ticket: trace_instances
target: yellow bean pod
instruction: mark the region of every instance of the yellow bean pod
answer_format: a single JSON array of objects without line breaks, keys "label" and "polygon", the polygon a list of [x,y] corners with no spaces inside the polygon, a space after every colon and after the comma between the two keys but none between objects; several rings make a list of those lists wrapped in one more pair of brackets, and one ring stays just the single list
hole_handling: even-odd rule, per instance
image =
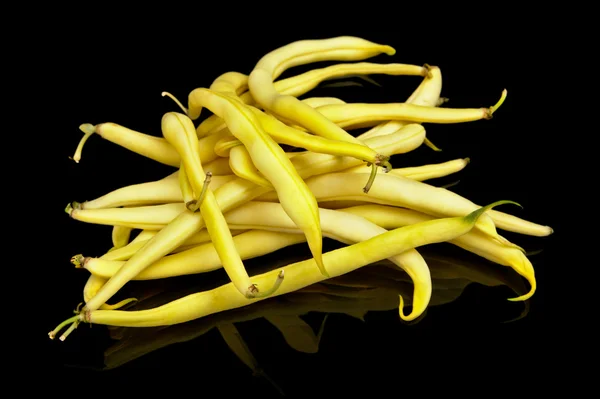
[{"label": "yellow bean pod", "polygon": [[[346,200],[354,200],[403,207],[419,211],[434,216],[440,217],[465,215],[479,207],[469,200],[451,191],[403,177],[386,174],[379,177],[368,195],[357,191],[359,183],[355,177],[356,173],[329,173],[309,178],[305,181],[319,202]],[[477,227],[494,238],[499,238],[494,226],[509,231],[526,235],[541,236],[546,236],[552,233],[552,228],[524,220],[515,216],[496,211],[486,213],[479,221]],[[273,201],[277,199],[268,193],[257,198],[258,201]],[[503,214],[500,219],[497,214]]]},{"label": "yellow bean pod", "polygon": [[505,91],[499,103],[489,108],[441,108],[405,103],[389,103],[385,104],[355,103],[324,105],[317,109],[319,113],[338,126],[345,128],[357,128],[373,126],[383,121],[399,120],[417,123],[432,123],[445,124],[469,122],[485,119],[491,119],[494,111],[499,107],[505,96]]},{"label": "yellow bean pod", "polygon": [[114,225],[112,232],[112,237],[113,248],[116,249],[126,246],[129,242],[130,236],[133,229],[132,228],[118,225]]},{"label": "yellow bean pod", "polygon": [[[176,167],[180,166],[181,160],[178,152],[166,139],[142,133],[114,123],[108,122],[94,125],[88,123],[80,125],[80,129],[85,133],[84,136],[79,144],[73,159],[79,162],[81,155],[83,145],[91,135],[96,134],[105,139],[138,154],[163,164]],[[213,150],[215,142],[219,140],[223,133],[217,133],[199,140],[200,146],[200,157],[203,163],[213,161],[217,157]]]}]

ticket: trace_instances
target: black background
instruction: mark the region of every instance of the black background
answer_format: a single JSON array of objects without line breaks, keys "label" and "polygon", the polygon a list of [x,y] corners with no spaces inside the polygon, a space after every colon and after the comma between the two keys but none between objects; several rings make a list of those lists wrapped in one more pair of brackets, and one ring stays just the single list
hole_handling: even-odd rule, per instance
[{"label": "black background", "polygon": [[[318,392],[324,394],[354,391],[359,385],[373,392],[389,391],[410,383],[402,374],[428,376],[456,373],[467,381],[483,378],[503,386],[533,371],[551,372],[554,353],[550,355],[552,310],[557,300],[550,282],[550,270],[558,268],[557,244],[563,234],[555,208],[557,200],[552,183],[555,176],[556,142],[546,139],[547,132],[533,116],[540,111],[544,74],[532,80],[529,60],[545,58],[547,45],[535,31],[528,32],[508,23],[503,40],[489,40],[494,29],[486,25],[450,32],[442,28],[434,34],[412,34],[409,41],[402,30],[368,31],[354,28],[305,31],[251,33],[241,28],[232,36],[204,32],[203,39],[193,40],[193,29],[167,33],[156,30],[124,30],[126,21],[106,20],[88,30],[75,27],[58,34],[52,59],[46,60],[52,99],[45,107],[54,119],[46,128],[54,140],[46,154],[52,167],[42,172],[52,186],[47,208],[53,235],[46,242],[48,276],[45,281],[53,301],[35,327],[35,333],[42,336],[71,313],[81,298],[87,272],[73,268],[68,259],[77,252],[99,256],[111,246],[110,227],[84,224],[69,219],[63,210],[68,201],[91,199],[121,186],[162,178],[173,170],[132,153],[96,136],[89,139],[79,165],[70,160],[82,133],[77,128],[82,123],[115,122],[139,131],[160,136],[160,118],[164,112],[178,110],[172,101],[159,95],[166,90],[183,101],[195,87],[207,87],[221,73],[232,70],[248,73],[263,54],[295,40],[351,35],[394,46],[398,52],[392,57],[380,56],[367,61],[438,65],[443,75],[442,96],[451,99],[445,107],[488,107],[497,101],[502,89],[508,88],[508,98],[492,120],[450,125],[425,124],[427,135],[443,151],[438,154],[423,146],[411,153],[391,159],[394,167],[415,166],[469,156],[472,162],[460,173],[430,182],[438,186],[461,180],[452,190],[481,205],[501,199],[517,200],[525,209],[506,206],[502,210],[554,228],[555,234],[544,239],[501,233],[529,251],[544,250],[532,257],[539,289],[530,302],[530,312],[526,318],[506,325],[502,322],[520,314],[523,305],[505,301],[512,293],[505,287],[468,286],[455,302],[430,309],[421,322],[410,326],[399,321],[397,310],[369,313],[364,323],[343,315],[330,315],[318,355],[294,352],[263,318],[237,325],[261,365],[289,396]],[[214,329],[193,341],[171,345],[110,371],[101,371],[103,351],[111,344],[104,326],[81,326],[64,342],[45,342],[43,368],[55,371],[58,378],[89,382],[117,379],[171,386],[176,377],[178,386],[201,386],[200,394],[226,387],[231,394],[254,392],[269,396],[273,392],[267,383],[251,376],[251,372],[232,354]],[[316,89],[307,96],[335,95],[349,102],[399,102],[407,98],[420,82],[420,77],[389,77],[375,74],[374,78],[382,87]],[[323,314],[308,314],[305,320],[317,329]],[[281,77],[288,77],[317,66],[290,69]],[[142,375],[169,375],[168,380],[144,380]],[[466,254],[442,247],[441,251],[460,258]],[[307,252],[301,245],[292,250]]]}]

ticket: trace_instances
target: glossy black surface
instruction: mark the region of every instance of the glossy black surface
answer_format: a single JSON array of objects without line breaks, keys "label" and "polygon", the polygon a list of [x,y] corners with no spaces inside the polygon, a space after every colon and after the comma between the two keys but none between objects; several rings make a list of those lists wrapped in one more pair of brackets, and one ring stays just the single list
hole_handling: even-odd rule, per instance
[{"label": "glossy black surface", "polygon": [[[506,206],[501,210],[556,229],[553,236],[541,238],[501,232],[505,237],[536,254],[529,256],[537,273],[538,291],[528,303],[511,303],[505,299],[529,287],[513,270],[496,265],[448,244],[428,246],[421,251],[432,268],[434,293],[428,313],[416,323],[402,323],[397,314],[397,291],[409,298],[412,288],[407,274],[384,265],[364,268],[346,277],[358,280],[373,276],[373,287],[392,285],[365,299],[354,299],[355,309],[334,293],[340,287],[330,284],[323,286],[326,294],[298,293],[184,324],[158,329],[132,329],[82,325],[64,342],[47,342],[47,367],[59,372],[99,379],[133,374],[141,370],[193,373],[208,386],[224,384],[232,394],[256,390],[265,396],[278,391],[274,386],[291,396],[318,391],[324,393],[354,391],[348,381],[376,386],[375,391],[396,387],[404,369],[423,367],[432,373],[455,369],[464,360],[471,368],[536,363],[531,367],[544,368],[544,343],[538,338],[546,334],[551,316],[549,270],[557,267],[556,243],[562,232],[551,201],[553,164],[552,144],[531,118],[534,90],[514,52],[525,49],[516,41],[495,42],[493,47],[451,48],[452,40],[407,43],[395,32],[337,32],[256,37],[248,46],[217,37],[180,53],[159,41],[154,49],[136,47],[137,39],[94,40],[91,48],[66,43],[54,83],[61,99],[48,105],[57,115],[47,134],[57,135],[51,156],[54,170],[52,195],[48,202],[51,221],[58,227],[47,244],[48,289],[53,301],[36,326],[36,333],[43,336],[71,313],[80,301],[88,272],[74,269],[68,259],[78,252],[100,257],[111,245],[111,227],[74,222],[62,211],[68,202],[92,199],[121,186],[159,179],[174,170],[136,155],[96,136],[89,139],[79,165],[70,159],[81,136],[78,126],[83,123],[115,122],[139,131],[160,136],[160,118],[164,112],[179,110],[172,101],[159,95],[166,90],[184,102],[191,89],[208,85],[221,73],[233,70],[249,74],[255,62],[265,53],[293,40],[350,34],[397,47],[394,57],[380,56],[367,61],[438,65],[443,76],[442,96],[451,99],[445,106],[460,108],[483,107],[495,104],[503,88],[508,88],[508,99],[492,120],[448,125],[425,124],[428,138],[444,151],[437,153],[423,146],[413,152],[392,158],[393,167],[416,166],[470,156],[471,162],[462,172],[427,182],[439,186],[455,183],[450,189],[481,205],[506,198],[518,202],[525,208]],[[373,75],[380,87],[355,79],[363,85],[315,89],[308,96],[337,96],[348,102],[402,102],[420,82],[422,78]],[[156,306],[181,296],[226,282],[226,275],[220,271],[205,275],[126,285],[125,291],[147,298],[133,308]],[[269,379],[252,376],[252,371],[231,351],[215,327],[219,322],[235,326]],[[252,273],[310,256],[303,243],[258,259],[246,261]],[[284,336],[264,315],[283,315],[301,326]],[[316,64],[289,70],[283,78],[314,68]],[[324,307],[321,295],[326,295],[332,308]],[[318,346],[315,340],[327,315]],[[326,239],[328,249],[340,245]]]}]

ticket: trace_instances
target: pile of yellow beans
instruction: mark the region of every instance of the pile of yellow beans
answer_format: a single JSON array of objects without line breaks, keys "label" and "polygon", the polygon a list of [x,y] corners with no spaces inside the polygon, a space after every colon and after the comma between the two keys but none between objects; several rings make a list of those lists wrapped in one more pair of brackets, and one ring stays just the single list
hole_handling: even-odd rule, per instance
[{"label": "pile of yellow beans", "polygon": [[[505,198],[482,206],[449,190],[431,185],[425,181],[461,171],[470,160],[457,159],[438,164],[394,169],[389,158],[425,145],[436,148],[427,138],[423,123],[462,123],[491,118],[508,94],[504,90],[496,104],[487,108],[443,108],[441,69],[435,66],[394,63],[368,63],[363,60],[382,54],[395,55],[394,48],[356,37],[343,36],[320,40],[304,40],[291,43],[264,55],[248,74],[231,70],[217,77],[210,86],[193,89],[183,103],[168,93],[178,110],[162,115],[160,138],[113,123],[81,124],[84,135],[72,159],[80,162],[84,144],[93,134],[175,169],[166,177],[120,188],[90,201],[68,203],[65,212],[76,221],[113,226],[113,246],[98,258],[75,254],[70,261],[91,274],[83,290],[85,304],[48,334],[63,340],[82,322],[124,327],[145,327],[177,324],[248,305],[272,297],[288,294],[380,261],[387,260],[406,272],[415,285],[409,314],[400,295],[399,317],[410,322],[427,310],[433,290],[430,269],[417,248],[428,244],[450,243],[500,265],[510,267],[529,282],[530,292],[509,300],[524,301],[537,290],[534,269],[522,248],[503,237],[498,230],[540,237],[552,234],[552,228],[494,209],[499,206],[518,204]],[[325,81],[346,76],[376,74],[423,77],[421,83],[404,103],[348,103],[335,97],[311,97],[298,99]],[[135,297],[113,304],[112,299],[129,281],[158,279],[208,272],[223,268],[231,282],[211,290],[191,294],[150,310],[125,310]],[[311,252],[311,258],[251,276],[243,262],[303,242]],[[288,68],[323,61],[340,63],[277,80]],[[342,242],[342,248],[323,253],[323,237]],[[199,122],[203,107],[212,114]]]}]

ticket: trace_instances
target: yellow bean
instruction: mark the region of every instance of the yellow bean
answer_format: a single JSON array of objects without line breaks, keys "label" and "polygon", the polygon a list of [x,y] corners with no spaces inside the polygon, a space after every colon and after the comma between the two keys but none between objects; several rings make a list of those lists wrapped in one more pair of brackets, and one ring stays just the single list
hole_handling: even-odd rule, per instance
[{"label": "yellow bean", "polygon": [[[357,191],[361,179],[356,179],[356,173],[329,173],[324,175],[314,176],[306,180],[308,186],[319,202],[346,200],[356,200],[408,208],[438,217],[449,216],[461,216],[473,211],[479,206],[469,200],[451,191],[433,186],[426,183],[415,181],[401,176],[383,175],[378,178],[368,195]],[[552,228],[524,220],[515,216],[496,211],[487,213],[479,221],[477,227],[494,238],[500,239],[493,225],[505,230],[527,235],[538,236],[546,236],[552,233]],[[274,197],[270,194],[265,194],[255,199],[259,201],[273,201]]]},{"label": "yellow bean", "polygon": [[[124,261],[128,260],[141,248],[146,245],[150,238],[154,236],[157,232],[156,230],[144,230],[144,232],[151,232],[154,233],[141,240],[133,242],[121,248],[108,252],[101,256],[101,259],[105,260]],[[171,254],[178,253],[189,249],[210,241],[211,239],[206,229],[203,229],[189,237],[178,247],[169,252]],[[246,230],[231,229],[231,233],[234,237],[244,232]]]},{"label": "yellow bean", "polygon": [[[463,159],[457,159],[441,163],[425,165],[414,167],[397,168],[390,171],[391,175],[406,177],[412,180],[421,181],[447,176],[447,175],[458,172],[465,168],[470,162],[470,158],[465,158]],[[361,165],[341,171],[344,173],[369,173],[369,168],[362,165]]]},{"label": "yellow bean", "polygon": [[[226,92],[233,88],[232,95],[239,96],[243,93],[248,89],[248,76],[244,74],[237,72],[228,72],[221,75],[213,82],[209,88],[214,91],[221,92]],[[198,119],[193,117],[192,118],[193,114],[189,117],[193,120]]]},{"label": "yellow bean", "polygon": [[356,128],[376,125],[382,121],[397,120],[422,123],[426,122],[443,124],[460,123],[492,118],[493,112],[503,103],[507,91],[503,91],[503,95],[497,104],[489,108],[441,108],[403,103],[372,104],[368,103],[355,103],[324,105],[318,108],[318,112],[338,126],[346,128]]},{"label": "yellow bean", "polygon": [[[107,122],[96,125],[88,124],[83,124],[79,127],[85,134],[73,158],[78,162],[81,156],[81,152],[83,145],[89,136],[95,133],[103,138],[123,147],[131,151],[148,158],[169,166],[179,167],[181,160],[179,154],[175,149],[166,139],[145,134],[114,123]],[[200,157],[203,162],[209,162],[213,160],[217,157],[213,150],[215,142],[219,140],[224,133],[217,133],[199,140],[200,148]]]},{"label": "yellow bean", "polygon": [[227,134],[227,135],[223,137],[215,143],[215,150],[216,154],[220,157],[229,157],[229,153],[232,148],[237,146],[244,145],[238,138],[231,134]]},{"label": "yellow bean", "polygon": [[112,241],[114,249],[121,248],[129,243],[130,235],[133,229],[132,228],[118,225],[114,225],[112,232]]}]

